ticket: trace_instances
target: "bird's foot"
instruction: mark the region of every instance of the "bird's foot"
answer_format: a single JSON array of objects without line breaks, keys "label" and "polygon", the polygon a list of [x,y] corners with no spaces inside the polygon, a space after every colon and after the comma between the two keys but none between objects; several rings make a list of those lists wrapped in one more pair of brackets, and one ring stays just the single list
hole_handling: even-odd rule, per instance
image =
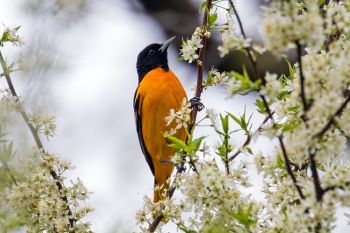
[{"label": "bird's foot", "polygon": [[194,97],[189,100],[189,101],[191,105],[191,108],[196,107],[197,107],[198,111],[200,111],[204,109],[206,107],[202,104],[204,103],[201,103],[201,99],[198,97]]},{"label": "bird's foot", "polygon": [[186,169],[185,165],[182,161],[181,163],[177,163],[176,166],[177,169],[179,173],[181,173],[185,171]]}]

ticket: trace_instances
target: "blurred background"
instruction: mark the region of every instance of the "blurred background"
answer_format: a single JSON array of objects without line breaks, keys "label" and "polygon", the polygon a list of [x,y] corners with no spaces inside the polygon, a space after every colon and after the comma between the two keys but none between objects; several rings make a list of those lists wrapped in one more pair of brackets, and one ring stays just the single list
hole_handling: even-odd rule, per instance
[{"label": "blurred background", "polygon": [[[14,83],[27,106],[44,109],[46,114],[56,116],[58,127],[57,136],[45,143],[46,149],[72,162],[76,168],[68,175],[72,177],[80,177],[91,193],[91,198],[87,204],[95,208],[94,212],[87,217],[92,224],[92,229],[97,233],[122,232],[136,231],[135,214],[142,207],[144,195],[153,195],[153,178],[139,147],[134,121],[132,101],[137,82],[137,75],[135,66],[137,54],[150,43],[160,43],[173,35],[177,35],[177,40],[169,50],[169,63],[172,69],[176,73],[187,90],[188,96],[192,98],[196,79],[195,67],[183,62],[177,62],[179,45],[182,38],[190,37],[196,26],[200,24],[202,16],[198,14],[199,0],[96,0],[0,0],[0,23],[10,27],[21,25],[19,33],[25,40],[25,45],[21,48],[6,47],[1,49],[9,61],[20,61],[23,71],[12,74]],[[206,107],[242,114],[245,107],[248,113],[254,113],[255,95],[240,96],[227,100],[223,88],[218,87],[205,91],[202,100]],[[241,71],[243,64],[251,68],[246,58],[241,53],[232,53],[220,60],[217,54],[217,47],[222,39],[215,33],[209,43],[206,64],[207,69],[214,66],[222,70],[230,70]],[[237,1],[237,7],[248,35],[256,41],[260,41],[261,7],[263,2],[259,0]],[[285,62],[275,59],[268,53],[258,58],[261,72],[284,72],[287,68]],[[264,198],[259,189],[260,179],[252,165],[251,174],[251,182],[256,186],[246,191],[258,199]],[[254,142],[259,150],[269,153],[273,150],[273,143],[263,138]],[[341,212],[338,217],[339,227],[333,232],[348,232],[350,228],[346,224],[344,216]],[[258,127],[263,118],[255,112],[253,116],[254,128]],[[237,135],[232,142],[239,144],[245,139]],[[167,228],[169,232],[175,232],[175,228],[170,224]],[[200,129],[198,133],[205,134],[207,129]],[[215,144],[217,139],[213,138],[210,143]],[[4,83],[0,83],[1,87],[5,87]]]}]

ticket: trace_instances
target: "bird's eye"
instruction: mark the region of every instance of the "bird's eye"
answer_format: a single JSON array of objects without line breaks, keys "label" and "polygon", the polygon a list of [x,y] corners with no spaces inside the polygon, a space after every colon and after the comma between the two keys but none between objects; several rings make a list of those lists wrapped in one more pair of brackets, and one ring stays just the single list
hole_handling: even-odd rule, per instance
[{"label": "bird's eye", "polygon": [[149,53],[147,54],[151,55],[155,53],[155,51],[153,50],[149,50]]}]

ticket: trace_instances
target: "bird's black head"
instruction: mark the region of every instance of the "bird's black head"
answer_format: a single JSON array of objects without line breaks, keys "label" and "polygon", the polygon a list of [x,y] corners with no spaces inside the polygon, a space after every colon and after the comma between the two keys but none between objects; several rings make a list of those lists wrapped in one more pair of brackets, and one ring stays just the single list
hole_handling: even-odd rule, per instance
[{"label": "bird's black head", "polygon": [[151,44],[149,45],[140,52],[137,58],[137,62],[136,66],[138,74],[139,80],[139,82],[141,82],[145,75],[150,71],[155,68],[160,67],[167,71],[168,69],[169,71],[167,56],[167,50],[170,44],[175,38],[174,36],[163,43],[161,44]]}]

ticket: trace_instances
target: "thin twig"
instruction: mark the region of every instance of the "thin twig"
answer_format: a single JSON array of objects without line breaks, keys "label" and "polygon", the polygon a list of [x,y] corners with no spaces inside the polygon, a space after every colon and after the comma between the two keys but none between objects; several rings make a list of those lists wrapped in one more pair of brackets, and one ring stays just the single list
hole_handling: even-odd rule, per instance
[{"label": "thin twig", "polygon": [[[249,59],[253,68],[253,71],[255,79],[253,80],[257,80],[261,79],[262,81],[263,86],[266,82],[264,77],[261,78],[258,69],[257,63],[253,56],[252,51],[250,47],[245,48],[246,51]],[[236,9],[234,5],[232,0],[229,0],[229,3],[235,15],[238,22],[241,33],[244,39],[247,39],[243,25],[237,10]]]},{"label": "thin twig", "polygon": [[319,133],[318,133],[314,136],[319,138],[323,136],[329,129],[334,123],[336,117],[340,115],[346,107],[350,100],[350,96],[348,96],[341,106],[338,109],[332,116],[328,122]]},{"label": "thin twig", "polygon": [[316,199],[319,203],[320,202],[322,201],[323,193],[324,195],[324,190],[321,186],[320,178],[319,178],[316,161],[315,160],[315,154],[312,154],[309,150],[310,167],[313,179],[315,189],[315,193]]},{"label": "thin twig", "polygon": [[[302,119],[306,127],[309,128],[308,123],[307,114],[307,110],[308,112],[310,105],[309,107],[306,100],[305,89],[305,78],[303,74],[302,53],[302,47],[298,40],[296,42],[297,50],[297,54],[299,66],[300,86],[301,90],[300,93],[300,97],[302,101],[303,109]],[[322,201],[323,191],[320,180],[317,168],[317,164],[315,158],[316,153],[311,153],[310,149],[308,149],[308,154],[309,156],[311,173],[314,185],[315,191],[316,200],[319,202]]]},{"label": "thin twig", "polygon": [[[256,133],[260,132],[263,126],[270,118],[271,117],[267,116],[265,118],[260,125],[256,131],[252,134],[247,135],[247,137],[245,141],[241,147],[236,151],[237,152],[233,154],[229,159],[229,161],[231,161],[235,159],[240,153],[241,155],[242,150],[240,149],[244,148],[250,144],[252,138]],[[274,113],[273,111],[272,116]]]},{"label": "thin twig", "polygon": [[[201,35],[201,43],[203,46],[199,51],[199,56],[197,66],[197,82],[195,96],[196,97],[200,98],[203,90],[202,82],[203,80],[203,68],[205,55],[206,47],[208,39],[205,35]],[[157,228],[164,216],[162,214],[158,214],[153,221],[149,226],[148,231],[150,232],[154,232]],[[203,18],[203,24],[202,22],[203,27],[206,27],[208,23],[208,14],[212,6],[212,0],[208,0],[206,9]],[[196,105],[192,108],[191,117],[191,124],[189,128],[190,133],[192,129],[192,128],[195,124],[196,119],[198,110],[198,106]],[[172,187],[169,191],[168,194],[168,198],[171,199],[174,193],[176,188]],[[182,172],[181,170],[178,170],[177,173],[178,174]]]},{"label": "thin twig", "polygon": [[[31,133],[38,148],[39,149],[43,151],[45,154],[45,151],[43,145],[35,128],[31,122],[20,101],[11,79],[7,65],[5,60],[2,55],[1,50],[0,53],[0,61],[6,81],[10,90],[11,94],[16,100],[19,105],[19,110],[21,115],[29,129]],[[69,222],[71,228],[72,226],[73,229],[76,220],[73,218],[73,214],[68,203],[68,199],[66,195],[63,195],[63,184],[59,181],[59,177],[55,171],[51,169],[49,170],[50,174],[55,181],[57,187],[62,196],[61,197],[63,201],[67,204],[67,209],[69,217]],[[74,230],[70,231],[74,233]]]},{"label": "thin twig", "polygon": [[[302,101],[304,113],[303,114],[303,118],[307,119],[306,118],[306,112],[307,112],[309,107],[306,100],[305,89],[305,78],[303,74],[302,59],[302,48],[301,44],[297,41],[296,42],[297,50],[297,54],[299,66],[300,82],[301,93],[300,94]],[[306,121],[305,119],[304,121]]]},{"label": "thin twig", "polygon": [[301,199],[305,199],[305,197],[302,191],[300,185],[299,187],[298,181],[297,181],[291,168],[291,164],[289,158],[288,158],[286,149],[283,142],[283,138],[284,137],[280,136],[278,138],[280,146],[282,150],[282,154],[284,158],[286,166],[287,171],[291,177],[294,185],[296,188]]}]

